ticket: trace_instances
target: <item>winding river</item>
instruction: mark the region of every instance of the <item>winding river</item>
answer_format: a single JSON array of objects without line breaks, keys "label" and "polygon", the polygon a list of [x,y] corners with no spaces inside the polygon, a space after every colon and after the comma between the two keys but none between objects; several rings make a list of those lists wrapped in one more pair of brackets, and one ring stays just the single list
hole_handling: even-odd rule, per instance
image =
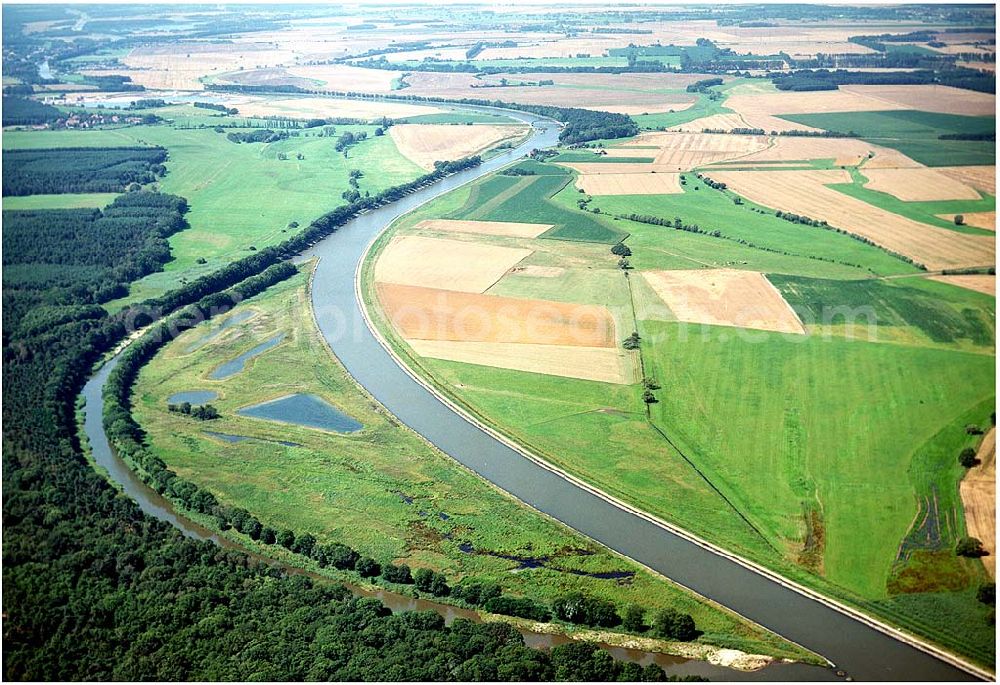
[{"label": "winding river", "polygon": [[[603,496],[532,459],[512,445],[470,421],[408,373],[383,346],[367,324],[356,286],[357,272],[371,242],[397,218],[424,203],[515,160],[531,149],[555,145],[559,129],[553,121],[503,109],[502,113],[534,126],[533,136],[520,146],[378,209],[361,215],[308,251],[319,259],[313,279],[312,301],[319,329],[348,372],[393,414],[453,458],[522,501],[620,553],[826,657],[849,677],[861,680],[968,680],[971,674],[798,590],[772,575],[750,566]],[[110,361],[92,377],[85,388],[85,427],[95,459],[147,513],[172,523],[188,535],[232,545],[213,532],[191,523],[175,512],[171,505],[139,481],[109,450],[101,422],[101,389],[115,360]],[[782,663],[748,675],[689,661],[669,670],[674,673],[693,673],[726,679],[826,680],[836,678],[832,669]],[[617,656],[638,658],[619,649]],[[486,108],[464,107],[471,110],[490,111]]]}]

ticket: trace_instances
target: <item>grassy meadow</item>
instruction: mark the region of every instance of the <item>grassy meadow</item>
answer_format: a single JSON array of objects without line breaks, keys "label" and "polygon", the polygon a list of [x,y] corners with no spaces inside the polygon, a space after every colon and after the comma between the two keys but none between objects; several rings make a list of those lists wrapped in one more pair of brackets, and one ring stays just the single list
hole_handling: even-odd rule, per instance
[{"label": "grassy meadow", "polygon": [[[311,532],[321,542],[341,541],[376,559],[444,571],[452,582],[471,577],[496,582],[508,592],[546,602],[565,592],[580,590],[619,604],[638,603],[650,609],[672,605],[694,615],[703,642],[777,656],[804,657],[803,651],[619,557],[513,500],[452,461],[386,414],[353,381],[329,353],[313,323],[306,283],[306,272],[241,304],[234,312],[252,311],[254,315],[206,339],[214,321],[203,324],[169,344],[141,373],[135,392],[135,414],[153,449],[177,474],[211,490],[222,502],[251,510],[265,525]],[[240,416],[236,409],[294,392],[318,394],[364,426],[358,433],[340,434]],[[168,399],[173,393],[195,389],[216,391],[220,419],[205,423],[167,410]],[[287,334],[281,344],[255,358],[245,370],[221,382],[207,379],[212,369],[280,332]],[[545,559],[541,567],[517,571],[519,563],[497,555]],[[210,436],[206,430],[251,438],[234,444]],[[580,574],[616,572],[631,574],[625,579],[599,578]],[[476,553],[461,551],[470,544]]]}]

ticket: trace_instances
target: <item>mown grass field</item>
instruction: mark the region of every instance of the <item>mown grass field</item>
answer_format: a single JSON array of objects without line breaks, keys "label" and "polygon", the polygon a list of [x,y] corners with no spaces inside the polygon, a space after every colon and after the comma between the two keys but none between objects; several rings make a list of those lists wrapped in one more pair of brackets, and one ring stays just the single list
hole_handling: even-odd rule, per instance
[{"label": "mown grass field", "polygon": [[[452,582],[467,577],[500,583],[506,591],[547,602],[562,593],[577,589],[624,605],[634,602],[646,607],[675,606],[691,613],[704,633],[702,641],[768,654],[802,656],[802,651],[724,611],[698,601],[687,592],[614,555],[514,501],[440,453],[381,411],[329,354],[313,324],[304,273],[240,305],[234,312],[250,309],[256,314],[189,351],[210,327],[206,324],[179,337],[142,370],[136,390],[135,412],[155,452],[182,476],[210,489],[223,502],[251,510],[265,525],[311,532],[321,541],[341,541],[383,562],[394,561],[444,571]],[[359,433],[343,435],[238,416],[235,409],[292,392],[317,393],[365,426]],[[220,395],[210,402],[222,412],[222,419],[205,423],[167,411],[167,398],[177,391],[211,389]],[[206,380],[211,369],[280,331],[288,335],[283,343],[256,358],[244,371],[223,381]],[[541,567],[512,573],[520,564],[491,554],[547,559]],[[229,443],[205,435],[206,430],[251,437],[248,441]],[[571,573],[634,572],[626,582]],[[278,439],[299,444],[293,448],[275,443]],[[478,553],[462,552],[463,544],[470,544]]]},{"label": "mown grass field", "polygon": [[[368,139],[350,148],[346,158],[334,149],[335,138],[319,137],[318,131],[304,132],[298,136],[269,144],[234,144],[212,129],[183,129],[162,125],[96,131],[48,131],[7,133],[4,137],[5,148],[136,145],[160,145],[169,149],[168,172],[159,185],[162,191],[186,197],[191,209],[186,217],[191,227],[170,237],[173,260],[159,273],[152,274],[134,284],[128,298],[106,304],[111,309],[163,293],[185,280],[196,278],[258,249],[280,242],[296,231],[288,225],[295,221],[302,229],[314,219],[344,203],[341,193],[349,188],[348,172],[360,168],[365,174],[359,181],[359,190],[375,192],[420,176],[425,172],[400,154],[389,136],[374,137],[374,126],[336,126],[336,136],[347,131],[367,131]],[[277,159],[282,152],[288,159]]]},{"label": "mown grass field", "polygon": [[[966,424],[987,426],[995,401],[995,299],[923,278],[915,267],[840,233],[784,221],[750,203],[736,206],[730,194],[711,190],[689,174],[685,192],[677,195],[594,197],[583,212],[575,204],[583,195],[567,183],[548,201],[567,212],[626,232],[632,270],[628,277],[616,266],[617,258],[597,245],[537,239],[529,262],[564,269],[551,279],[508,275],[488,292],[499,295],[604,304],[615,312],[619,330],[639,332],[644,375],[659,386],[647,413],[642,384],[623,386],[416,357],[379,321],[398,352],[454,400],[554,464],[620,498],[820,590],[867,609],[984,663],[992,663],[993,625],[983,620],[986,608],[974,600],[974,587],[988,579],[980,562],[956,559],[952,548],[963,531],[957,453],[976,438],[965,433]],[[763,271],[801,317],[810,335],[801,336],[679,323],[640,275],[650,269],[699,269],[723,267]],[[423,219],[493,210],[489,203],[503,204],[507,221],[539,221],[527,177],[493,177],[445,196],[399,221],[386,237]],[[905,541],[920,537],[913,525],[930,492],[947,527],[915,557],[900,557]],[[613,214],[646,214],[720,231],[716,237],[614,218]],[[545,175],[554,164],[531,164],[531,169]]]},{"label": "mown grass field", "polygon": [[879,112],[858,112],[781,115],[783,119],[827,130],[844,132],[853,131],[864,140],[898,150],[915,160],[929,166],[988,165],[995,164],[996,152],[995,141],[941,140],[939,135],[993,133],[996,127],[995,117],[978,117],[909,110],[896,110]]}]

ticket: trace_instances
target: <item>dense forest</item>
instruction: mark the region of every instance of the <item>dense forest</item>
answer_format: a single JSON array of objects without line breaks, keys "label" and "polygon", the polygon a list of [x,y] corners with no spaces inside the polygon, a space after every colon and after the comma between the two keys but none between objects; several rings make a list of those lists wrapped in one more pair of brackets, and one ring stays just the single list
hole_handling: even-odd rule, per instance
[{"label": "dense forest", "polygon": [[3,253],[4,317],[10,312],[46,303],[59,304],[98,303],[128,294],[124,284],[160,269],[171,257],[166,238],[185,227],[186,200],[177,196],[141,191],[121,195],[104,209],[3,210]]},{"label": "dense forest", "polygon": [[[2,123],[3,127],[17,125],[36,125],[43,124],[58,118],[65,116],[60,110],[50,105],[25,97],[5,94],[2,99]],[[3,173],[6,177],[6,168]]]},{"label": "dense forest", "polygon": [[800,70],[770,75],[775,87],[781,90],[802,91],[837,90],[840,85],[907,85],[936,84],[989,93],[995,93],[995,79],[993,75],[979,72],[975,70],[958,68],[941,71],[928,70],[877,72],[865,72],[821,69],[815,70]]},{"label": "dense forest", "polygon": [[[4,306],[3,387],[4,677],[21,680],[85,679],[236,680],[362,680],[407,679],[441,680],[552,679],[575,680],[663,680],[662,669],[621,663],[590,645],[573,643],[545,653],[526,648],[520,635],[510,626],[459,621],[446,628],[441,617],[430,613],[390,614],[377,600],[352,598],[342,587],[291,575],[210,543],[190,540],[169,525],[145,516],[133,501],[118,492],[86,463],[76,433],[75,398],[96,359],[144,320],[137,312],[167,313],[237,285],[249,293],[288,272],[290,265],[268,267],[346,222],[369,202],[387,201],[409,191],[409,184],[331,213],[279,247],[258,253],[136,309],[110,316],[90,302],[91,282],[72,287],[35,290],[37,298],[31,308]],[[144,269],[141,248],[118,253],[113,269],[104,254],[93,254],[106,239],[84,230],[79,242],[71,219],[48,231],[46,241],[72,241],[72,246],[50,244],[53,255],[102,268],[106,288],[123,287]],[[150,193],[129,193],[84,225],[92,225],[116,213],[146,207],[186,207],[181,198],[159,201]],[[47,248],[26,245],[23,227],[11,237],[11,249],[39,258]],[[438,167],[422,183],[480,162],[477,158]],[[4,282],[5,297],[18,291],[16,284]],[[5,246],[5,259],[21,259]]]},{"label": "dense forest", "polygon": [[24,150],[5,150],[3,156],[3,171],[2,196],[18,196],[35,194],[121,192],[133,184],[151,183],[164,174],[167,151],[161,147],[117,147],[113,148],[71,148]]}]

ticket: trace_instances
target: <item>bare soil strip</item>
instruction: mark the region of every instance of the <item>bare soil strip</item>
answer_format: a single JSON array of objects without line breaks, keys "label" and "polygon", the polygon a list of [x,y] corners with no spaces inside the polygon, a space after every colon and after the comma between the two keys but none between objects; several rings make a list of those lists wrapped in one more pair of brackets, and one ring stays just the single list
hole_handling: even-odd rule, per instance
[{"label": "bare soil strip", "polygon": [[379,257],[375,266],[375,281],[383,283],[391,283],[465,292],[484,292],[520,261],[531,254],[531,250],[444,239],[415,236],[394,237]]},{"label": "bare soil strip", "polygon": [[995,296],[996,288],[996,276],[985,274],[958,274],[954,275],[937,275],[927,277],[932,280],[950,284],[986,294]]},{"label": "bare soil strip", "polygon": [[407,340],[408,343],[418,356],[514,370],[617,384],[628,384],[636,382],[636,374],[630,353],[616,348],[508,343]]},{"label": "bare soil strip", "polygon": [[436,219],[420,221],[414,228],[421,230],[427,230],[508,237],[535,238],[554,226],[547,224],[508,222],[477,221]]},{"label": "bare soil strip", "polygon": [[409,340],[442,340],[470,342],[526,343],[530,344],[613,348],[616,344],[614,319],[607,307],[530,299],[514,298],[381,283],[377,285],[378,296],[384,312],[401,336]]},{"label": "bare soil strip", "polygon": [[769,281],[759,272],[724,269],[702,270],[649,271],[642,274],[646,281],[681,322],[727,326],[788,333],[805,334],[805,329],[791,308]]},{"label": "bare soil strip", "polygon": [[982,560],[991,577],[995,578],[996,564],[996,484],[995,467],[996,445],[996,431],[994,426],[984,437],[978,451],[979,464],[970,469],[960,484],[960,492],[965,514],[966,527],[969,535],[982,541],[984,548],[988,553]]},{"label": "bare soil strip", "polygon": [[869,179],[864,187],[877,191],[887,193],[901,200],[909,202],[959,200],[979,200],[981,196],[976,190],[960,181],[929,168],[866,168],[863,173]]}]

